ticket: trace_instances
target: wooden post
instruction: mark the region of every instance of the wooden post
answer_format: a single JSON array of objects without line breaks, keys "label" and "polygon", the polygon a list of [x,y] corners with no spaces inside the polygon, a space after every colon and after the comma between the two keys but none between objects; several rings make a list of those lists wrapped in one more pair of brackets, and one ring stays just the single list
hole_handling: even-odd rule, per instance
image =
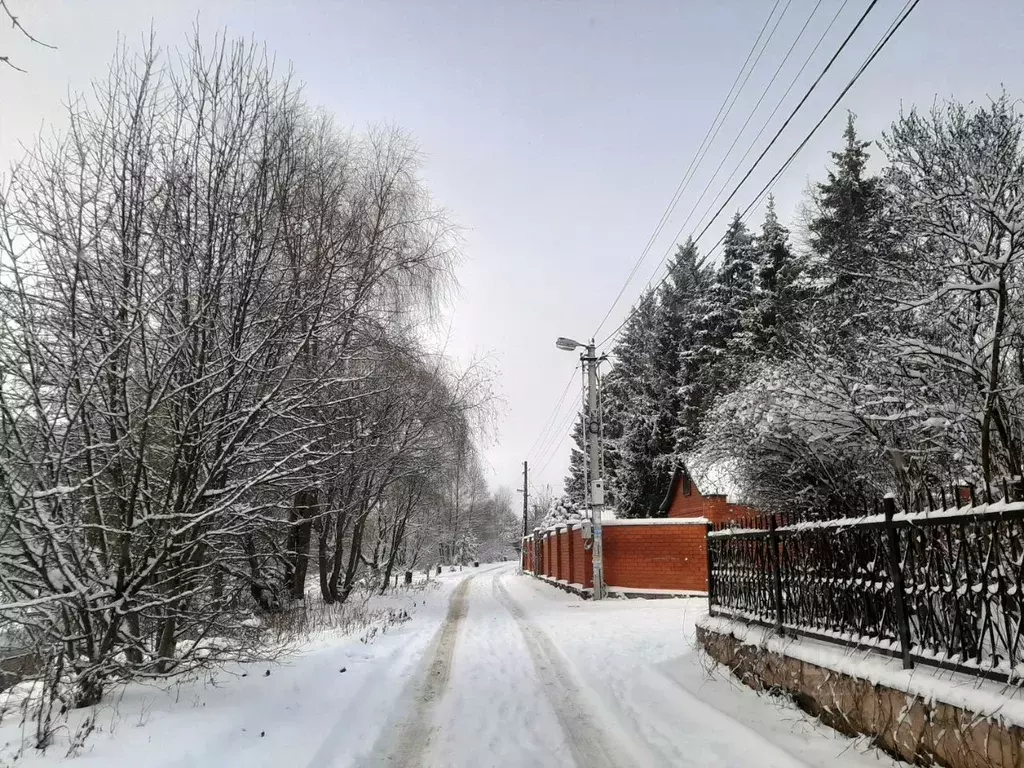
[{"label": "wooden post", "polygon": [[913,669],[913,662],[911,656],[911,640],[909,623],[907,614],[906,599],[900,557],[898,534],[893,519],[895,511],[895,503],[891,497],[886,497],[883,502],[888,550],[888,557],[890,576],[893,587],[893,602],[901,650],[902,665],[904,669]]},{"label": "wooden post", "polygon": [[771,568],[773,580],[773,588],[775,609],[775,629],[778,634],[784,634],[783,623],[782,581],[780,564],[779,543],[779,537],[777,531],[776,516],[772,513],[768,519],[769,541],[769,554],[771,561]]}]

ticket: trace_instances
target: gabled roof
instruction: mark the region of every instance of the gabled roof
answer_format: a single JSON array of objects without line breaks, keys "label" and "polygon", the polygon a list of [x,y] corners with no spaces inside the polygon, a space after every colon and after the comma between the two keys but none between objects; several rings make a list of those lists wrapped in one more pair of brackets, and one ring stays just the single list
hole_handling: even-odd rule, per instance
[{"label": "gabled roof", "polygon": [[658,509],[659,512],[667,515],[674,499],[682,476],[687,472],[684,466],[676,465],[673,471],[668,490],[661,504]]}]

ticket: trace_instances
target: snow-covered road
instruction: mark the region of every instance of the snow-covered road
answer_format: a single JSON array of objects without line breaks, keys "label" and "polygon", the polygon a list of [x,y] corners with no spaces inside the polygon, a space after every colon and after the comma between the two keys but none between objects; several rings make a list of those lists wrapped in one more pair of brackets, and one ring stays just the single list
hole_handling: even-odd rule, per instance
[{"label": "snow-covered road", "polygon": [[[584,601],[517,573],[514,563],[444,574],[437,589],[390,598],[410,607],[413,618],[364,643],[357,637],[327,637],[284,665],[241,667],[210,682],[180,685],[163,690],[134,685],[96,711],[96,729],[81,754],[66,763],[83,766],[151,766],[163,768],[402,766],[415,767],[553,766],[739,766],[855,768],[893,764],[887,757],[859,742],[850,741],[802,714],[792,705],[757,695],[720,671],[709,678],[694,643],[694,624],[706,605],[701,599]],[[59,747],[42,756],[30,751],[20,758],[25,765],[63,765],[67,740],[77,727],[73,718]],[[0,766],[12,760],[18,725],[8,716],[0,727]]]},{"label": "snow-covered road", "polygon": [[888,757],[843,738],[789,706],[755,694],[722,674],[709,677],[693,644],[693,623],[703,610],[703,601],[611,601],[601,604],[587,603],[517,574],[513,565],[469,577],[454,592],[446,622],[420,668],[403,692],[367,763],[374,766],[745,766],[751,763],[772,768],[826,765],[859,766],[891,763]]}]

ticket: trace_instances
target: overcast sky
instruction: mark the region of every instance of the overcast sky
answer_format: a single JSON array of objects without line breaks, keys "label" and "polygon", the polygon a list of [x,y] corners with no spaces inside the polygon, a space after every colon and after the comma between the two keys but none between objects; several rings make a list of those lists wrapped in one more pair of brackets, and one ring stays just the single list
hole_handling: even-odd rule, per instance
[{"label": "overcast sky", "polygon": [[[416,137],[425,155],[424,175],[434,195],[464,230],[465,260],[459,271],[460,293],[453,303],[451,351],[464,362],[488,355],[498,373],[497,389],[504,399],[496,439],[485,455],[491,483],[516,486],[524,457],[535,466],[533,484],[560,487],[567,463],[566,419],[578,399],[578,379],[553,423],[566,429],[535,446],[575,365],[574,356],[554,349],[555,336],[590,337],[642,251],[774,6],[770,29],[781,19],[718,136],[635,278],[602,330],[614,330],[674,242],[677,231],[693,232],[699,215],[683,223],[793,42],[795,48],[697,211],[705,211],[838,10],[839,17],[733,183],[740,178],[868,6],[870,0],[597,0],[332,1],[324,0],[7,0],[26,28],[58,51],[36,48],[0,23],[0,51],[29,73],[0,68],[0,164],[6,166],[42,126],[62,123],[61,101],[103,74],[120,35],[137,45],[151,26],[164,46],[181,46],[197,19],[205,34],[220,29],[266,42],[279,61],[292,63],[309,99],[356,128],[381,120],[402,126]],[[1020,0],[924,0],[841,104],[855,112],[864,138],[876,138],[903,106],[928,106],[936,99],[982,100],[1004,87],[1015,97],[1024,96],[1024,2]],[[905,4],[903,0],[880,0],[831,71],[727,210],[745,207],[816,122]],[[809,183],[823,176],[829,150],[838,147],[846,111],[839,109],[773,189],[784,217],[791,220]],[[710,248],[723,229],[715,224],[700,244]]]}]

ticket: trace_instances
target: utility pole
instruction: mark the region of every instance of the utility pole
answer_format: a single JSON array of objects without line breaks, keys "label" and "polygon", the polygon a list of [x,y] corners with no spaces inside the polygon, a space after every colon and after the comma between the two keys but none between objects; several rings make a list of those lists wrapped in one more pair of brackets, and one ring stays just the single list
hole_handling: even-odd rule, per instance
[{"label": "utility pole", "polygon": [[523,534],[524,540],[528,533],[528,461],[523,461],[523,487],[522,491],[523,495]]},{"label": "utility pole", "polygon": [[589,457],[589,474],[590,482],[589,493],[592,518],[593,599],[598,600],[605,598],[605,586],[603,572],[603,555],[602,512],[604,504],[604,487],[600,464],[601,444],[601,422],[598,400],[598,365],[600,361],[596,353],[596,346],[592,338],[581,360],[587,364],[588,397],[585,431]]},{"label": "utility pole", "polygon": [[586,366],[587,382],[587,403],[584,418],[584,432],[588,453],[587,494],[591,511],[591,525],[593,572],[593,599],[604,599],[606,591],[603,573],[602,511],[604,504],[604,484],[601,472],[601,420],[598,397],[598,366],[603,358],[598,357],[593,339],[586,345],[570,338],[558,337],[554,346],[564,351],[573,351],[583,346],[586,352],[579,357]]}]

